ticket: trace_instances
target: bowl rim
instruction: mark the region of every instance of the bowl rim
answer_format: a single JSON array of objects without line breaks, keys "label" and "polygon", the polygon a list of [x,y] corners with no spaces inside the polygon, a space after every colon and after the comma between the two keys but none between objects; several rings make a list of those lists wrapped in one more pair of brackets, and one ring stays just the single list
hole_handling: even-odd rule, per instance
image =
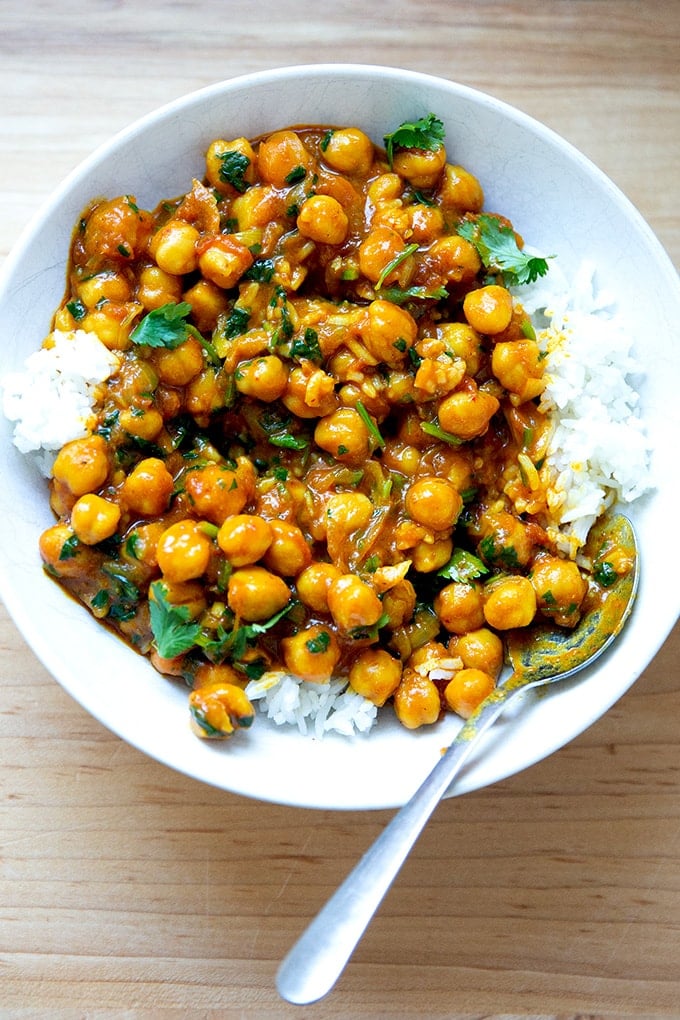
[{"label": "bowl rim", "polygon": [[[439,76],[385,65],[348,63],[294,64],[251,72],[214,82],[179,96],[140,116],[105,140],[75,166],[39,205],[24,227],[0,269],[0,305],[13,273],[34,238],[38,227],[50,210],[55,209],[76,184],[98,166],[103,158],[159,121],[181,115],[215,96],[267,82],[273,84],[285,80],[312,80],[330,75],[344,79],[363,77],[382,81],[442,86],[461,97],[491,108],[557,147],[585,169],[616,201],[646,239],[656,258],[676,287],[680,304],[680,281],[667,252],[646,221],[631,201],[609,177],[571,143],[552,129],[514,106],[483,91]],[[97,719],[128,742],[172,768],[208,783],[214,782],[205,776],[184,768],[170,757],[166,759],[123,734],[73,692],[72,685],[51,666],[53,660],[25,606],[16,599],[4,557],[0,555],[0,596],[23,637],[57,681]],[[648,663],[666,640],[680,612],[680,592],[675,607],[667,605],[663,624],[656,633],[653,654],[647,657]],[[253,794],[228,786],[222,786],[230,791],[290,805],[332,809],[337,805],[312,803]],[[564,745],[565,741],[561,739],[534,757],[496,777],[497,781],[531,765]],[[397,802],[387,801],[377,804],[339,805],[343,809],[381,808],[395,806]],[[637,677],[633,676],[627,687],[618,689],[605,711],[624,694]],[[588,726],[604,713],[599,712],[582,727]],[[468,792],[465,788],[457,788],[453,793]]]}]

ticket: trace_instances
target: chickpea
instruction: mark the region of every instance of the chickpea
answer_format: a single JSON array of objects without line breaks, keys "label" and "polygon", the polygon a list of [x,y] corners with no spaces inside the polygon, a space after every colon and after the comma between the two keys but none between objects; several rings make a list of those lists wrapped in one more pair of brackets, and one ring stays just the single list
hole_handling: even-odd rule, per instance
[{"label": "chickpea", "polygon": [[[370,282],[377,283],[385,269],[404,251],[405,243],[400,235],[388,227],[379,226],[372,229],[360,245],[358,254],[360,271]],[[383,284],[387,286],[401,284],[406,281],[407,264],[410,259],[406,259],[383,279]]]},{"label": "chickpea", "polygon": [[484,201],[483,190],[478,179],[471,174],[461,166],[447,164],[444,169],[439,189],[439,195],[442,206],[446,209],[453,209],[460,213],[469,212],[480,212],[483,207]]},{"label": "chickpea", "polygon": [[330,584],[340,576],[340,571],[333,563],[319,562],[313,562],[300,572],[296,579],[296,588],[299,599],[307,606],[316,612],[329,613],[328,598],[328,591]]},{"label": "chickpea", "polygon": [[254,183],[255,175],[256,156],[251,144],[247,139],[241,137],[230,141],[216,139],[210,144],[206,153],[206,177],[211,186],[222,193],[231,193],[236,190],[229,180],[229,163],[235,156],[238,161],[238,156],[245,157],[247,164],[240,175],[245,186]]},{"label": "chickpea", "polygon": [[173,219],[164,224],[152,237],[149,243],[149,250],[160,269],[170,275],[179,276],[193,272],[197,267],[198,263],[196,251],[196,247],[200,237],[198,230],[190,224],[182,220]]},{"label": "chickpea", "polygon": [[505,510],[489,510],[482,513],[479,522],[479,531],[483,541],[480,551],[487,562],[508,567],[527,566],[531,558],[534,548],[530,530],[524,522]]},{"label": "chickpea", "polygon": [[106,480],[109,472],[109,462],[106,442],[101,436],[95,434],[70,441],[61,448],[55,459],[52,471],[54,479],[61,483],[75,496],[80,496],[100,488]]},{"label": "chickpea", "polygon": [[203,427],[207,427],[210,415],[224,406],[228,379],[225,373],[216,369],[214,365],[204,363],[203,369],[186,384],[185,401],[186,410],[196,418],[198,424]]},{"label": "chickpea", "polygon": [[112,302],[107,302],[87,313],[79,323],[79,327],[87,332],[94,333],[97,337],[109,350],[118,351],[127,350],[130,346],[131,321],[134,316],[135,306],[116,304]]},{"label": "chickpea", "polygon": [[481,267],[481,261],[474,245],[458,235],[453,234],[434,241],[428,250],[428,256],[445,279],[450,282],[459,283],[474,280]]},{"label": "chickpea", "polygon": [[203,738],[224,738],[230,736],[236,728],[247,728],[252,724],[255,714],[251,703],[242,688],[235,684],[221,681],[203,684],[189,694],[189,704],[193,728],[197,735]]},{"label": "chickpea", "polygon": [[482,344],[480,336],[468,323],[445,323],[437,326],[437,336],[444,342],[447,350],[457,357],[465,361],[467,374],[471,377],[475,376],[481,367],[481,358]]},{"label": "chickpea", "polygon": [[521,575],[510,575],[490,584],[485,592],[484,605],[484,617],[488,625],[498,630],[504,630],[527,626],[532,622],[536,613],[537,603],[535,591],[529,579]]},{"label": "chickpea", "polygon": [[130,407],[121,411],[119,417],[119,426],[128,434],[147,441],[152,441],[157,438],[164,425],[163,418],[159,411],[155,408]]},{"label": "chickpea", "polygon": [[248,247],[233,237],[223,235],[211,241],[206,247],[202,247],[198,259],[198,267],[205,278],[222,289],[229,289],[235,286],[243,275],[253,264],[254,258]]},{"label": "chickpea", "polygon": [[408,669],[403,672],[402,680],[394,693],[394,708],[398,719],[407,729],[415,729],[421,726],[434,724],[439,718],[441,711],[441,699],[436,685],[426,676],[422,676],[413,670]]},{"label": "chickpea", "polygon": [[131,295],[129,283],[122,272],[107,270],[84,279],[78,283],[77,288],[78,297],[88,309],[94,309],[100,302],[109,301],[124,303],[129,301]]},{"label": "chickpea", "polygon": [[498,399],[489,393],[472,385],[466,388],[455,391],[443,400],[439,407],[438,415],[441,428],[463,440],[469,440],[482,435],[487,431],[492,417],[500,407]]},{"label": "chickpea", "polygon": [[368,429],[360,414],[354,408],[341,407],[319,421],[314,431],[314,442],[322,449],[327,451],[338,461],[352,465],[358,465],[364,462],[370,454],[370,439]]},{"label": "chickpea", "polygon": [[288,382],[288,369],[280,358],[274,355],[268,355],[239,363],[234,376],[236,388],[241,393],[269,403],[279,398],[285,390]]},{"label": "chickpea", "polygon": [[376,624],[382,615],[382,604],[373,588],[353,574],[343,574],[330,584],[327,594],[329,609],[336,624],[340,629],[348,632],[361,627],[370,627]]},{"label": "chickpea", "polygon": [[445,538],[431,542],[421,541],[409,553],[413,568],[420,573],[431,573],[442,568],[450,559],[453,551],[453,543],[451,539]]},{"label": "chickpea", "polygon": [[336,637],[330,629],[321,625],[313,625],[281,641],[281,647],[286,668],[291,674],[311,683],[328,683],[340,658],[340,648]]},{"label": "chickpea", "polygon": [[157,265],[150,265],[141,270],[138,280],[136,298],[143,306],[145,310],[150,311],[169,303],[178,303],[181,299],[182,293],[181,278],[166,272]]},{"label": "chickpea", "polygon": [[96,206],[88,216],[82,240],[86,258],[94,260],[110,259],[118,263],[130,262],[139,257],[143,252],[151,229],[152,219],[149,213],[136,207],[133,196],[120,196],[113,199],[102,202]]},{"label": "chickpea", "polygon": [[416,446],[401,442],[388,440],[383,451],[382,463],[389,469],[395,470],[407,476],[411,476],[415,474],[420,466],[421,452]]},{"label": "chickpea", "polygon": [[96,551],[90,549],[86,546],[76,546],[75,551],[72,547],[73,539],[77,537],[72,527],[62,523],[51,526],[42,533],[39,540],[39,552],[45,565],[53,576],[66,578],[71,577],[83,577],[83,571],[88,568],[93,569],[97,566]]},{"label": "chickpea", "polygon": [[517,405],[533,399],[541,394],[545,388],[544,373],[544,364],[538,344],[529,338],[520,340],[499,342],[494,347],[492,355],[492,372],[504,388],[510,392],[511,402]]},{"label": "chickpea", "polygon": [[236,570],[229,579],[227,589],[227,600],[229,606],[239,619],[249,622],[256,622],[268,619],[283,609],[290,600],[291,592],[283,579],[260,566],[247,566]]},{"label": "chickpea", "polygon": [[534,560],[529,578],[536,594],[538,608],[542,614],[551,618],[558,624],[564,626],[573,626],[578,622],[580,606],[587,592],[587,583],[582,576],[576,563],[570,560],[565,560],[546,552],[539,552]]},{"label": "chickpea", "polygon": [[269,522],[258,516],[246,514],[237,514],[226,519],[220,527],[217,537],[217,543],[233,567],[239,567],[253,564],[262,558],[273,541],[273,532]]},{"label": "chickpea", "polygon": [[406,208],[409,218],[410,237],[411,241],[422,245],[428,244],[443,234],[445,227],[444,218],[441,211],[438,207],[417,203]]},{"label": "chickpea", "polygon": [[136,465],[124,481],[121,494],[122,501],[129,510],[148,517],[160,515],[167,509],[174,489],[174,480],[163,461],[157,458],[145,458]]},{"label": "chickpea", "polygon": [[365,494],[358,492],[342,492],[331,495],[326,506],[326,541],[330,557],[334,561],[342,559],[346,541],[349,535],[367,526],[371,518],[374,506]]},{"label": "chickpea", "polygon": [[117,529],[121,515],[120,507],[116,504],[93,493],[81,495],[74,505],[71,512],[71,525],[78,539],[86,545],[94,545],[114,535]]},{"label": "chickpea", "polygon": [[220,315],[226,312],[228,307],[228,300],[222,289],[215,284],[208,280],[200,279],[182,295],[182,299],[191,305],[193,321],[200,332],[209,333],[213,331]]},{"label": "chickpea", "polygon": [[427,476],[418,479],[411,484],[406,492],[405,503],[406,511],[412,519],[435,531],[444,531],[453,527],[459,516],[463,506],[462,498],[453,485],[445,479],[432,476]]},{"label": "chickpea", "polygon": [[513,311],[512,296],[506,288],[492,284],[470,291],[466,296],[463,303],[463,309],[465,317],[470,326],[481,334],[495,335],[504,331],[511,323]]},{"label": "chickpea", "polygon": [[309,362],[292,369],[289,373],[286,389],[282,397],[283,403],[293,415],[305,419],[318,418],[328,415],[338,407],[338,400],[335,390],[335,379],[330,375]]},{"label": "chickpea", "polygon": [[446,630],[452,633],[461,634],[480,628],[484,622],[484,610],[481,586],[475,583],[453,582],[440,591],[434,600],[434,608],[437,616]]},{"label": "chickpea", "polygon": [[236,218],[239,231],[242,232],[253,228],[264,227],[272,221],[284,215],[286,206],[283,196],[273,186],[255,184],[231,203],[231,214]]},{"label": "chickpea", "polygon": [[491,676],[495,680],[499,675],[503,665],[504,655],[503,643],[496,633],[484,627],[461,634],[452,636],[448,644],[449,651],[462,660],[465,667],[478,669]]},{"label": "chickpea", "polygon": [[367,648],[356,658],[349,672],[349,683],[353,690],[377,706],[381,708],[397,688],[401,680],[402,672],[401,662],[383,649],[375,648]]},{"label": "chickpea", "polygon": [[310,548],[300,528],[295,525],[283,520],[274,520],[269,522],[273,538],[264,555],[264,563],[271,570],[283,576],[294,577],[310,564],[312,556]]},{"label": "chickpea", "polygon": [[361,336],[369,351],[378,361],[397,368],[404,363],[408,356],[408,351],[415,343],[417,336],[417,324],[408,311],[391,302],[381,299],[376,299],[369,305],[367,315],[361,326]]},{"label": "chickpea", "polygon": [[196,521],[187,519],[174,523],[164,531],[159,540],[157,548],[157,560],[164,577],[175,582],[182,582],[200,577],[207,569],[212,549],[212,543]]},{"label": "chickpea", "polygon": [[327,164],[341,173],[349,175],[356,174],[364,174],[370,169],[374,156],[373,144],[367,135],[357,128],[336,129],[331,133],[323,152],[323,157]]},{"label": "chickpea", "polygon": [[151,572],[156,572],[158,567],[157,554],[157,547],[160,537],[165,529],[165,524],[161,521],[152,521],[146,523],[136,524],[134,528],[125,535],[125,541],[122,546],[123,556],[129,561],[142,563]]},{"label": "chickpea", "polygon": [[384,594],[382,600],[382,611],[388,618],[387,626],[392,630],[402,627],[411,620],[416,606],[416,594],[413,585],[409,580],[404,579]]},{"label": "chickpea", "polygon": [[476,668],[464,668],[456,673],[444,690],[444,698],[449,708],[464,719],[468,719],[483,701],[491,694],[495,687],[495,680],[491,675]]},{"label": "chickpea", "polygon": [[412,148],[406,149],[398,149],[395,153],[393,159],[393,170],[407,180],[414,188],[423,189],[433,188],[437,183],[446,162],[446,151],[443,145],[437,149],[432,150]]},{"label": "chickpea", "polygon": [[248,493],[244,485],[240,483],[235,471],[222,464],[209,464],[204,467],[188,472],[185,481],[185,491],[198,515],[219,526],[230,516],[241,513],[248,501]]},{"label": "chickpea", "polygon": [[381,175],[369,183],[368,190],[368,197],[370,202],[376,207],[400,198],[404,190],[404,182],[398,174],[394,173],[386,173]]},{"label": "chickpea", "polygon": [[302,235],[316,242],[331,245],[339,245],[344,241],[347,235],[349,223],[347,215],[339,202],[331,196],[325,195],[313,195],[303,203],[296,221],[297,228]]},{"label": "chickpea", "polygon": [[257,157],[259,173],[262,180],[281,188],[294,182],[293,178],[297,178],[300,168],[306,172],[314,166],[313,156],[306,148],[301,138],[293,130],[282,130],[273,133],[260,143]]}]

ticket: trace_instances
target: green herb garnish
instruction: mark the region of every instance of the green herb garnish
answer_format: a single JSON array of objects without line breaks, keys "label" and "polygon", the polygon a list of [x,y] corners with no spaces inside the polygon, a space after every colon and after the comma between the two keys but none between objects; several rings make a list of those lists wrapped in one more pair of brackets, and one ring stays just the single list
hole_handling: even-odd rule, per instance
[{"label": "green herb garnish", "polygon": [[356,405],[356,409],[362,419],[375,443],[382,449],[385,445],[385,441],[378,428],[366,409],[362,401],[358,400]]},{"label": "green herb garnish", "polygon": [[167,303],[153,310],[146,315],[129,335],[133,343],[154,348],[176,349],[191,336],[197,339],[215,365],[220,363],[220,359],[212,344],[206,340],[198,330],[187,321],[193,307],[187,302]]},{"label": "green herb garnish", "polygon": [[219,179],[224,183],[229,184],[242,194],[247,190],[248,185],[244,178],[244,176],[250,165],[250,161],[246,155],[236,150],[231,150],[218,155],[221,163],[218,173]]},{"label": "green herb garnish", "polygon": [[401,252],[384,267],[376,283],[376,290],[380,290],[385,279],[407,259],[411,255],[418,250],[418,244],[412,243],[404,248]]},{"label": "green herb garnish", "polygon": [[517,286],[534,282],[539,278],[547,274],[549,268],[547,259],[529,255],[518,247],[514,231],[511,227],[504,225],[494,216],[482,214],[474,221],[464,221],[458,224],[457,230],[458,234],[473,244],[477,250],[485,267],[502,273],[505,284],[509,286]]},{"label": "green herb garnish", "polygon": [[306,327],[303,337],[297,337],[293,339],[290,350],[290,356],[299,359],[306,359],[316,362],[322,362],[323,356],[318,341],[318,335],[316,331],[310,327]]},{"label": "green herb garnish", "polygon": [[593,575],[597,583],[603,587],[611,587],[618,578],[618,574],[612,564],[607,561],[603,561],[596,566],[594,570]]},{"label": "green herb garnish", "polygon": [[448,563],[437,572],[437,576],[456,582],[466,582],[488,574],[489,570],[480,559],[468,551],[461,548],[455,548],[451,558]]},{"label": "green herb garnish", "polygon": [[432,112],[414,122],[404,122],[393,132],[384,136],[384,141],[388,163],[392,166],[395,148],[420,149],[431,151],[436,151],[442,147],[445,139],[445,131],[443,123]]},{"label": "green herb garnish", "polygon": [[311,638],[305,642],[306,648],[313,654],[319,654],[324,652],[328,649],[330,642],[330,634],[326,631],[320,631],[315,637]]},{"label": "green herb garnish", "polygon": [[421,422],[420,427],[423,432],[432,437],[453,445],[461,445],[464,441],[459,437],[442,429],[439,425],[428,422]]}]

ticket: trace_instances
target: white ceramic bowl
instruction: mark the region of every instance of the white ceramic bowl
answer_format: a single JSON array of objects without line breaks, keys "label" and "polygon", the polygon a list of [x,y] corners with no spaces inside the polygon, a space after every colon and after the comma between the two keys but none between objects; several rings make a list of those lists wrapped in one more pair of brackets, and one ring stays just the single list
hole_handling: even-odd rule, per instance
[{"label": "white ceramic bowl", "polygon": [[[676,470],[680,376],[676,335],[680,288],[675,270],[645,222],[609,180],[571,146],[537,122],[493,98],[445,80],[384,67],[313,64],[240,77],[193,93],[138,121],[95,152],[61,186],[29,226],[6,263],[0,283],[0,319],[3,337],[2,372],[17,369],[41,342],[64,291],[69,238],[78,216],[93,197],[133,193],[144,208],[185,190],[192,176],[202,176],[204,150],[214,137],[256,136],[281,127],[302,124],[359,125],[380,143],[386,130],[432,111],[445,122],[449,157],[469,168],[483,182],[487,208],[508,215],[520,233],[538,249],[556,254],[568,275],[585,258],[597,264],[600,283],[613,292],[629,322],[646,375],[639,386],[644,418],[652,444],[655,490],[632,510],[642,549],[642,579],[636,609],[624,635],[589,674],[541,699],[529,696],[487,734],[454,791],[459,794],[512,775],[559,748],[597,719],[629,688],[663,643],[679,614],[680,586],[669,559],[670,527],[680,504],[680,473]],[[0,421],[0,517],[13,523],[0,552],[0,594],[27,642],[64,688],[104,725],[157,760],[215,786],[265,800],[319,808],[358,809],[391,807],[403,803],[421,781],[458,725],[454,718],[412,734],[386,716],[368,738],[303,738],[294,729],[273,727],[259,715],[252,729],[223,744],[200,741],[189,730],[185,689],[168,681],[99,624],[43,574],[37,551],[38,534],[51,523],[45,484],[11,445],[10,425]]]}]

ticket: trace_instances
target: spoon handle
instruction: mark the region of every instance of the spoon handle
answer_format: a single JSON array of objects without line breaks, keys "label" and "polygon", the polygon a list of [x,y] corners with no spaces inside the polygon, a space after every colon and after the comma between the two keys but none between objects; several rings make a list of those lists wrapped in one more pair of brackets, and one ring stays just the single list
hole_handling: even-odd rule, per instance
[{"label": "spoon handle", "polygon": [[397,813],[322,909],[284,959],[277,974],[277,989],[282,998],[294,1004],[306,1004],[319,1000],[332,988],[429,818],[481,735],[502,712],[509,699],[523,688],[500,687],[483,702],[461,730],[414,795]]}]

